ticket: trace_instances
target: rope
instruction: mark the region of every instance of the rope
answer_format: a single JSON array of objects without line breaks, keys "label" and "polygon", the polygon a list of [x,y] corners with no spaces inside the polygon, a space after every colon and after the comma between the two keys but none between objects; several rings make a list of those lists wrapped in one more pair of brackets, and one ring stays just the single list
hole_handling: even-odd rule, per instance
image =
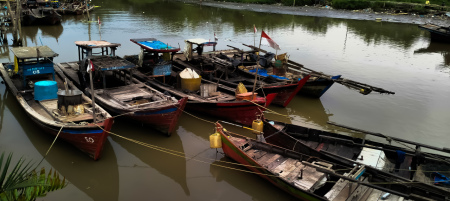
[{"label": "rope", "polygon": [[290,117],[287,115],[282,114],[269,109],[268,108],[263,106],[256,103],[251,100],[244,100],[250,102],[260,107],[265,109],[266,110],[271,112],[271,113],[279,115],[285,117],[289,119]]},{"label": "rope", "polygon": [[[161,147],[143,142],[129,138],[125,137],[109,131],[104,130],[102,127],[96,124],[99,128],[110,134],[126,140],[146,147],[162,152],[168,154],[179,157],[184,158],[189,160],[193,160],[197,162],[208,164],[215,166],[229,169],[234,170],[261,175],[265,176],[280,177],[274,175],[261,173],[245,170],[229,167],[223,165],[213,164],[209,162],[200,160],[195,158],[181,155],[186,153],[182,152],[181,152]],[[203,158],[205,159],[212,160],[223,163],[241,166],[250,167],[261,169],[265,169],[263,167],[248,165],[243,164],[224,161],[218,161],[213,159]]]},{"label": "rope", "polygon": [[51,145],[44,156],[38,164],[37,166],[39,166],[46,157],[56,141],[59,136],[59,135],[61,132],[64,126],[64,124],[60,129],[56,136]]}]

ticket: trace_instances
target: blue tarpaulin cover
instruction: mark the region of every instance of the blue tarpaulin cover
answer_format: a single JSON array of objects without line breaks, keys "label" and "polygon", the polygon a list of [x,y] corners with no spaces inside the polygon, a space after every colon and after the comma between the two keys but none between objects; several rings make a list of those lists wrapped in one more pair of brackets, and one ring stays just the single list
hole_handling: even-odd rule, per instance
[{"label": "blue tarpaulin cover", "polygon": [[[258,69],[258,74],[262,76],[266,76],[264,77],[270,76],[267,74],[267,70],[265,69]],[[289,80],[289,78],[279,76],[275,75],[269,75],[272,77],[279,79]],[[253,72],[252,73],[256,72],[256,70],[249,70],[249,72]]]},{"label": "blue tarpaulin cover", "polygon": [[164,49],[176,49],[172,47],[167,45],[160,41],[154,40],[156,41],[142,41],[136,42],[147,47],[150,49],[155,49],[159,50]]},{"label": "blue tarpaulin cover", "polygon": [[444,175],[440,173],[436,172],[434,172],[433,175],[434,175],[434,179],[435,185],[450,185],[450,179]]}]

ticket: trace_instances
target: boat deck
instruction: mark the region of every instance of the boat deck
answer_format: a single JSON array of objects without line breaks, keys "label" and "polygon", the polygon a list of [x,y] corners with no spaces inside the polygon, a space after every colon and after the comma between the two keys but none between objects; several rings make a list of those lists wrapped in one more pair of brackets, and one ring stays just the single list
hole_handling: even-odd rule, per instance
[{"label": "boat deck", "polygon": [[[241,138],[230,137],[230,140],[250,157],[254,160],[261,166],[273,174],[279,177],[289,183],[291,183],[298,188],[307,191],[313,191],[326,183],[325,173],[317,171],[316,168],[312,167],[303,163],[299,160],[285,157],[281,155],[274,153],[267,152],[253,147],[249,144],[248,140]],[[312,165],[322,166],[322,167],[331,169],[330,165],[325,163],[321,164],[317,163],[318,164],[313,163]]]}]

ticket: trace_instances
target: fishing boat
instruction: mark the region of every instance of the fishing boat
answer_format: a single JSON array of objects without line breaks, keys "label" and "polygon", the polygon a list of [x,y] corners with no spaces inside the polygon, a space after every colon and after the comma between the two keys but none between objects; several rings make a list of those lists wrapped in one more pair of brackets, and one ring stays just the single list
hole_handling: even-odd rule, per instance
[{"label": "fishing boat", "polygon": [[[351,130],[378,137],[382,139],[386,139],[389,143],[381,143],[381,139],[377,141],[348,136],[298,125],[291,124],[265,119],[263,132],[264,138],[269,143],[317,157],[326,158],[330,160],[339,160],[350,164],[359,163],[367,165],[369,167],[375,167],[379,161],[379,157],[383,159],[384,167],[381,172],[374,169],[366,170],[375,174],[401,179],[414,180],[414,182],[422,182],[426,184],[437,184],[438,188],[442,187],[442,193],[450,195],[450,174],[448,171],[450,168],[450,157],[446,156],[450,152],[450,148],[440,148],[424,144],[398,138],[383,135],[333,123],[332,124],[346,128]],[[422,149],[433,149],[434,153],[422,151]],[[397,142],[402,146],[395,146],[391,144],[392,141]]]},{"label": "fishing boat", "polygon": [[[255,77],[247,77],[243,76],[232,68],[229,68],[233,66],[231,60],[224,55],[236,55],[241,50],[222,50],[203,53],[204,46],[211,46],[215,47],[216,43],[203,39],[189,39],[185,40],[186,48],[183,55],[178,55],[174,61],[178,65],[185,68],[195,68],[201,72],[205,79],[217,82],[229,87],[237,88],[240,83],[244,84],[245,88],[249,91],[255,90],[258,94],[265,94],[278,93],[272,103],[279,106],[286,107],[295,96],[302,88],[308,79],[304,79],[297,81],[293,81],[270,79],[259,79],[255,80]],[[197,54],[192,53],[197,50]],[[197,46],[196,49],[192,47]]]},{"label": "fishing boat", "polygon": [[[440,188],[429,185],[425,183],[417,182],[401,178],[394,175],[384,175],[382,171],[375,170],[384,168],[383,158],[376,158],[375,167],[361,163],[346,164],[337,160],[329,160],[275,145],[264,142],[264,140],[257,140],[239,135],[226,130],[221,124],[216,123],[216,133],[210,136],[212,148],[216,148],[221,147],[226,156],[231,158],[281,189],[301,200],[401,200],[405,199],[418,200],[448,200],[448,192]],[[370,160],[371,153],[366,153],[364,158]]]},{"label": "fishing boat", "polygon": [[450,28],[445,26],[435,25],[437,24],[426,23],[428,24],[423,24],[418,26],[419,28],[427,31],[430,32],[430,36],[431,40],[436,41],[449,43],[450,41]]},{"label": "fishing boat", "polygon": [[[187,98],[176,99],[175,97],[164,94],[134,78],[133,74],[136,70],[136,65],[120,57],[115,55],[115,50],[121,45],[117,43],[112,43],[105,41],[76,41],[75,43],[78,48],[79,62],[66,62],[57,64],[57,67],[61,69],[67,77],[83,90],[89,96],[94,96],[97,103],[112,113],[150,126],[169,136],[174,132],[179,118],[187,102]],[[91,72],[88,68],[93,69]],[[92,79],[88,76],[92,75]]]},{"label": "fishing boat", "polygon": [[[256,62],[259,57],[259,63],[264,63],[265,68],[259,69],[257,74],[263,78],[272,77],[279,80],[297,80],[302,79],[309,74],[310,76],[304,87],[303,87],[298,94],[315,98],[319,98],[335,83],[339,83],[364,95],[370,94],[371,92],[375,92],[383,94],[395,94],[395,92],[390,91],[367,84],[343,78],[339,75],[330,75],[310,69],[301,64],[289,59],[285,52],[284,54],[276,55],[276,61],[272,63],[273,54],[267,51],[251,45],[242,44],[253,49],[244,53],[247,53],[241,56],[240,62],[244,64],[235,69],[241,72],[248,77],[254,77],[256,72]],[[257,56],[261,53],[266,54],[264,55]]]},{"label": "fishing boat", "polygon": [[113,119],[107,112],[97,105],[93,104],[92,100],[82,94],[79,89],[69,82],[64,82],[65,78],[64,74],[54,67],[53,58],[59,55],[46,46],[38,47],[17,47],[11,49],[15,56],[15,63],[10,63],[0,64],[0,70],[2,78],[10,90],[32,121],[48,133],[53,135],[68,142],[87,154],[95,160],[97,160],[101,157],[104,144],[113,123]]},{"label": "fishing boat", "polygon": [[252,100],[244,97],[240,98],[235,96],[235,89],[200,78],[194,79],[185,79],[178,76],[185,69],[173,64],[171,59],[175,53],[180,49],[173,47],[154,38],[145,38],[141,39],[131,39],[131,41],[137,44],[141,49],[139,56],[126,56],[127,59],[139,65],[138,72],[133,74],[137,79],[162,92],[167,93],[177,98],[188,97],[186,109],[193,112],[205,114],[216,117],[220,119],[234,122],[246,125],[251,125],[252,121],[265,109],[257,105],[268,106],[277,94],[267,94],[266,98],[260,97],[256,97]]},{"label": "fishing boat", "polygon": [[56,10],[56,6],[55,4],[51,4],[49,1],[45,0],[37,0],[35,1],[27,1],[24,5],[23,3],[22,8],[21,19],[22,25],[53,25],[61,23],[62,17],[58,13]]}]

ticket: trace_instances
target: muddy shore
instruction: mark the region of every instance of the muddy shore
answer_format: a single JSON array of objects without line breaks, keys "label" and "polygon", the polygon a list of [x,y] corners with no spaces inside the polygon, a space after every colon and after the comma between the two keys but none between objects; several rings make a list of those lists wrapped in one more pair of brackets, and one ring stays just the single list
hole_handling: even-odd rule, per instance
[{"label": "muddy shore", "polygon": [[432,14],[426,15],[404,14],[398,14],[386,12],[374,12],[369,9],[355,11],[343,10],[337,10],[330,7],[314,7],[310,6],[296,7],[278,5],[254,4],[248,4],[227,2],[209,1],[182,1],[185,3],[200,4],[203,6],[208,6],[232,9],[247,10],[258,12],[272,13],[305,16],[309,16],[324,17],[345,19],[366,20],[376,20],[381,21],[402,23],[419,24],[431,23],[449,27],[449,22],[450,18],[445,15],[438,16]]}]

